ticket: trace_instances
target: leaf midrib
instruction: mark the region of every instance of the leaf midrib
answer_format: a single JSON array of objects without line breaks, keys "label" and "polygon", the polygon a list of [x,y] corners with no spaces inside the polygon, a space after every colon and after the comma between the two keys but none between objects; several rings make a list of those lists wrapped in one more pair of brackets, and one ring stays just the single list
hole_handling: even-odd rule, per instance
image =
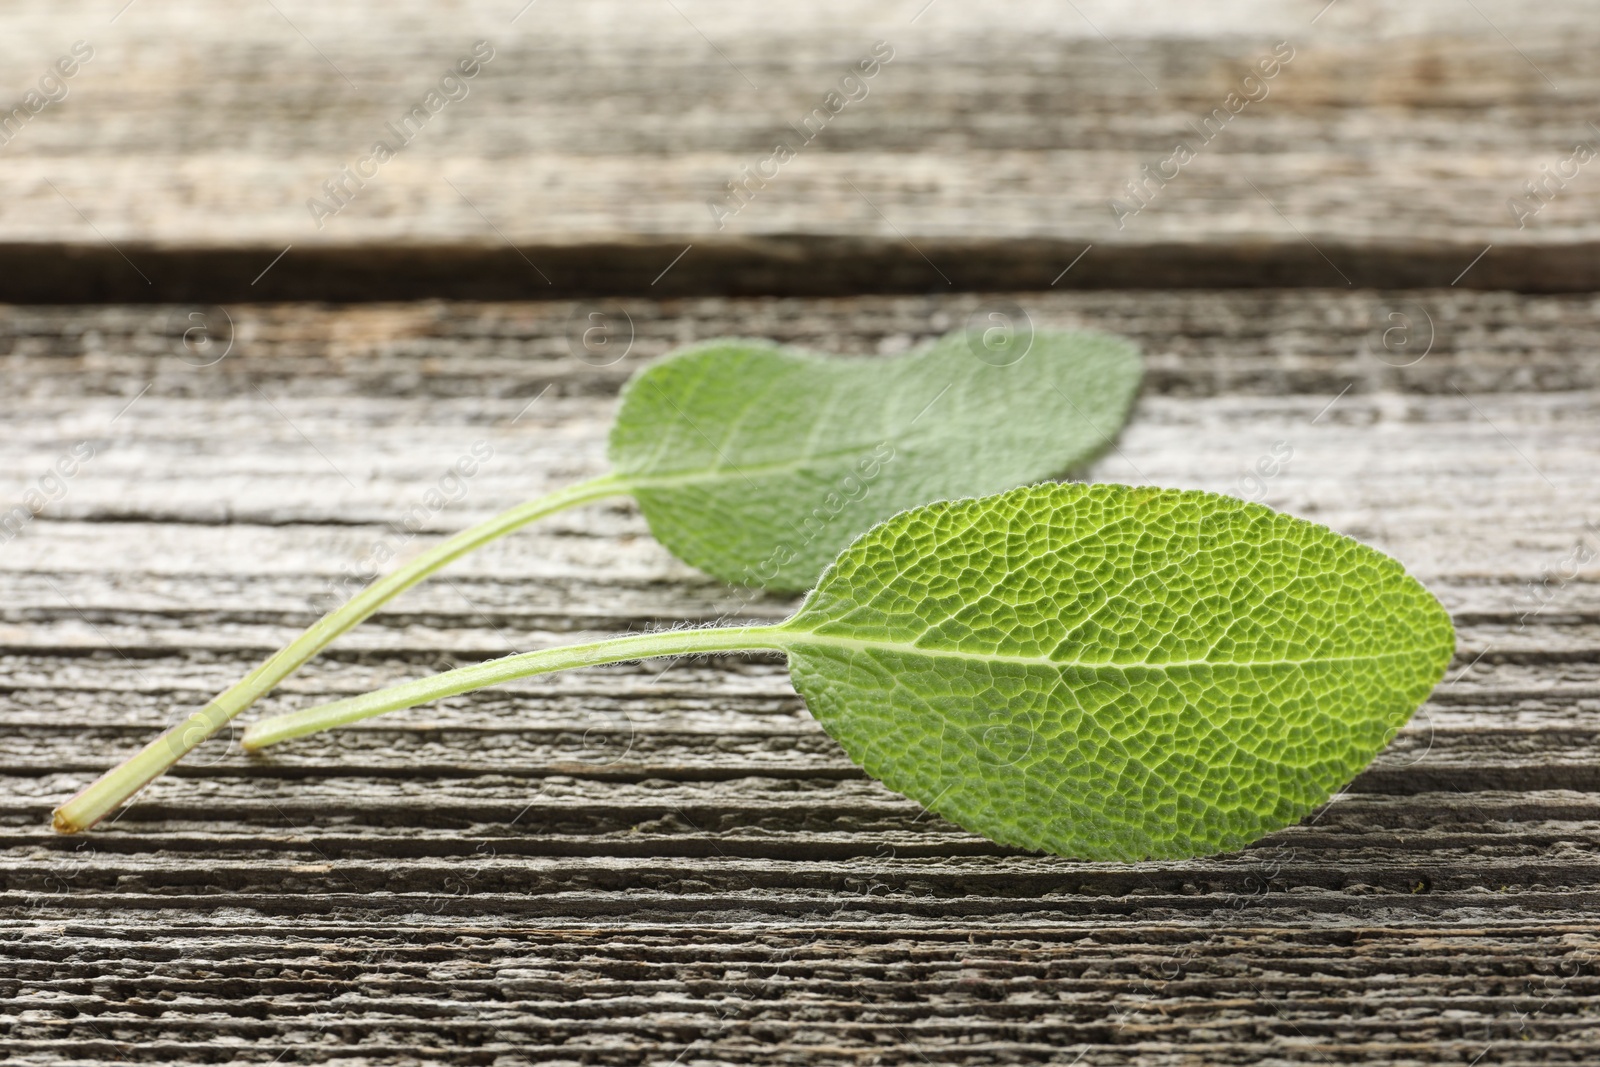
[{"label": "leaf midrib", "polygon": [[782,642],[785,649],[792,649],[799,645],[817,644],[860,652],[893,652],[937,658],[949,658],[1060,669],[1069,668],[1166,671],[1194,667],[1261,667],[1298,666],[1389,659],[1418,654],[1418,650],[1295,659],[1265,660],[1190,660],[1161,663],[1141,662],[1128,663],[1054,659],[993,653],[975,653],[952,649],[932,648],[889,640],[863,640],[820,634],[813,630],[794,628],[785,625],[777,628],[781,633],[794,635],[794,639]]},{"label": "leaf midrib", "polygon": [[[870,450],[888,439],[880,438],[870,443],[803,456],[797,459],[767,464],[745,465],[720,464],[679,474],[654,475],[620,472],[619,476],[628,488],[658,488],[716,480],[733,480],[746,475],[763,475],[797,470],[833,459],[861,455],[864,450]],[[903,440],[894,442],[897,450],[905,445]]]}]

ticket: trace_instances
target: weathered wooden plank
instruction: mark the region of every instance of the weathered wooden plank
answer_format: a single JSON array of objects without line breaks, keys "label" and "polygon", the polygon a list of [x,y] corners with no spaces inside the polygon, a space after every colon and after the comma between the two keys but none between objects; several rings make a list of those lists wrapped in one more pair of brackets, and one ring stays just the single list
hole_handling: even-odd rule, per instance
[{"label": "weathered wooden plank", "polygon": [[[81,39],[94,53],[64,84],[66,98],[15,118],[6,134],[0,296],[10,300],[517,297],[588,292],[851,292],[1048,286],[1088,244],[1095,248],[1059,285],[1447,285],[1492,244],[1461,285],[1576,290],[1597,287],[1595,214],[1600,188],[1575,146],[1596,147],[1593,12],[1578,0],[1527,6],[1500,0],[1334,4],[1077,4],[812,3],[758,16],[732,0],[591,3],[322,5],[292,1],[223,13],[195,3],[138,4],[110,21],[98,2],[17,6],[0,49],[17,100]],[[494,56],[403,144],[387,127],[400,121],[479,40]],[[825,103],[880,40],[888,63]],[[399,151],[391,161],[363,164],[380,138]],[[769,162],[780,140],[796,153],[787,163]],[[1171,162],[1180,141],[1194,159]]]},{"label": "weathered wooden plank", "polygon": [[[97,446],[62,496],[0,549],[0,1043],[13,1062],[686,1063],[1587,1063],[1597,1055],[1596,846],[1600,839],[1600,584],[1593,560],[1562,569],[1589,533],[1600,395],[1591,343],[1600,308],[1593,297],[1433,292],[1073,293],[1014,296],[1038,323],[1113,328],[1141,341],[1152,369],[1134,421],[1090,476],[1248,492],[1239,479],[1277,440],[1295,449],[1263,497],[1394,551],[1437,589],[1461,627],[1451,680],[1349,790],[1308,821],[1239,853],[1186,863],[1084,864],[999,849],[862,777],[807,715],[770,656],[612,666],[474,694],[248,759],[211,745],[98,834],[62,839],[44,827],[49,807],[175,714],[204,699],[317,614],[329,587],[475,439],[497,449],[463,500],[429,519],[430,538],[551,487],[601,471],[614,390],[639,362],[696,337],[752,333],[858,354],[894,352],[954,327],[995,297],[629,302],[634,348],[617,364],[593,367],[569,347],[571,304],[232,307],[237,347],[215,367],[192,368],[174,354],[189,308],[0,309],[0,501],[15,501],[80,439]],[[661,552],[630,504],[574,511],[500,543],[404,598],[263,703],[281,710],[525,646],[741,613],[776,618],[792,600],[744,602]],[[1437,330],[1421,362],[1383,337],[1396,311]]]},{"label": "weathered wooden plank", "polygon": [[[679,1050],[706,1060],[780,1057],[793,1062],[912,1061],[910,1049],[959,1041],[967,1062],[1055,1061],[1063,1049],[1106,1063],[1173,1055],[1204,1062],[1316,1062],[1367,1055],[1385,1062],[1451,1062],[1492,1048],[1503,1062],[1534,1063],[1590,1051],[1575,1001],[1593,993],[1592,982],[1562,980],[1561,968],[1593,946],[1589,930],[1553,924],[1468,924],[1454,932],[1352,925],[1298,936],[1245,920],[1226,932],[1177,925],[1129,935],[1112,923],[927,931],[842,921],[775,931],[755,925],[553,929],[534,942],[496,925],[441,923],[422,917],[406,937],[359,926],[265,924],[253,935],[206,923],[155,946],[115,929],[82,928],[85,960],[105,968],[96,982],[52,979],[58,960],[40,959],[17,987],[28,1017],[15,1048],[48,1055],[67,1052],[63,1028],[101,1055],[202,1056],[208,1037],[237,1057],[265,1062],[289,1046],[297,1058],[326,1061],[352,1045],[381,1060],[420,1052],[460,1060],[637,1062],[640,1047]],[[515,1018],[547,1020],[543,1038],[522,1045],[511,1040]],[[234,962],[204,963],[218,947]]]},{"label": "weathered wooden plank", "polygon": [[[1416,291],[1335,290],[962,294],[815,300],[606,300],[594,306],[567,302],[376,304],[334,309],[310,305],[11,307],[0,321],[8,417],[20,417],[51,399],[106,398],[108,419],[152,380],[154,396],[237,398],[253,383],[274,395],[383,400],[402,397],[427,398],[437,420],[481,422],[488,402],[509,419],[547,384],[560,397],[592,396],[600,408],[640,362],[697,339],[736,332],[833,352],[886,355],[959,328],[990,310],[1015,303],[1041,326],[1102,328],[1131,337],[1144,348],[1156,396],[1331,394],[1355,380],[1358,392],[1449,393],[1451,380],[1471,392],[1560,392],[1600,385],[1591,351],[1600,305],[1594,294],[1536,297],[1445,288]],[[602,311],[609,344],[584,346],[590,310]]]}]

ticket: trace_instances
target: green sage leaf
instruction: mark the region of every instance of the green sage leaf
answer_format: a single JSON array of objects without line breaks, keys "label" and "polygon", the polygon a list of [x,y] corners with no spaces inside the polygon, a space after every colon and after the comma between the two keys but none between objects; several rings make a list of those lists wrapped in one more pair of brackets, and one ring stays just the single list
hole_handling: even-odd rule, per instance
[{"label": "green sage leaf", "polygon": [[1213,493],[1110,485],[1052,484],[1021,488],[991,498],[933,504],[897,515],[848,546],[783,631],[794,684],[821,723],[870,774],[968,829],[1004,843],[1086,859],[1175,858],[1231,850],[1300,819],[1363,768],[1424,701],[1452,658],[1455,634],[1443,606],[1394,559],[1324,527]]},{"label": "green sage leaf", "polygon": [[764,342],[715,341],[673,355],[636,375],[626,388],[609,444],[616,471],[520,505],[427,550],[341,604],[255,670],[57,809],[54,825],[65,833],[91,827],[332,642],[408,588],[476,548],[563,507],[632,492],[660,541],[681,558],[728,582],[784,590],[808,589],[835,554],[858,533],[903,508],[939,498],[990,492],[1061,473],[1110,443],[1125,418],[1141,377],[1139,356],[1128,343],[1105,335],[1032,332],[953,334],[920,353],[887,362],[831,359],[780,349]]},{"label": "green sage leaf", "polygon": [[842,548],[870,526],[906,508],[938,499],[982,495],[1066,473],[1109,445],[1127,416],[1139,384],[1142,364],[1135,348],[1120,338],[1088,332],[1036,331],[984,346],[964,333],[951,334],[922,351],[887,360],[826,358],[757,341],[720,340],[685,350],[644,370],[627,384],[610,438],[610,458],[619,479],[637,499],[655,537],[679,558],[727,582],[786,591],[807,590]]}]

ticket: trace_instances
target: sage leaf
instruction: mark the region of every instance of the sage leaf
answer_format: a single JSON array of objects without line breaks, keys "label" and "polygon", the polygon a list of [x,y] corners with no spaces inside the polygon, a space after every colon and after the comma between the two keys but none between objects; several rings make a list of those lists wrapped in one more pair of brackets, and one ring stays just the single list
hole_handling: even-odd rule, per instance
[{"label": "sage leaf", "polygon": [[[875,523],[909,507],[944,498],[985,495],[1065,473],[1107,447],[1127,416],[1141,377],[1141,359],[1130,343],[1105,334],[1036,331],[1026,350],[978,349],[963,332],[952,334],[921,351],[890,360],[828,358],[753,341],[717,341],[654,364],[625,388],[608,450],[616,475],[636,498],[654,536],[679,558],[729,583],[792,592],[807,590],[843,547]],[[1007,344],[1028,345],[1028,334],[1013,334]]]},{"label": "sage leaf", "polygon": [[843,360],[783,349],[762,341],[712,341],[654,362],[629,382],[610,439],[613,472],[524,503],[423,552],[343,603],[245,677],[63,804],[54,814],[55,829],[72,833],[92,826],[349,630],[416,583],[492,540],[565,508],[631,492],[661,543],[683,559],[729,582],[784,591],[808,589],[838,550],[866,528],[906,507],[944,497],[987,493],[1064,472],[1110,444],[1130,408],[1142,371],[1137,350],[1109,335],[1027,330],[982,340],[957,332],[921,351],[891,360]]},{"label": "sage leaf", "polygon": [[1006,844],[1092,861],[1190,857],[1234,849],[1302,818],[1363,768],[1426,699],[1454,655],[1454,632],[1446,610],[1396,560],[1322,526],[1214,493],[1110,485],[1046,484],[910,509],[871,529],[843,551],[791,619],[773,626],[667,631],[508,657],[258,723],[243,738],[252,749],[521,676],[643,657],[736,649],[778,649],[787,653],[793,684],[819,722],[868,773],[961,826]]},{"label": "sage leaf", "polygon": [[1027,487],[988,499],[936,504],[904,513],[871,531],[846,550],[786,628],[792,681],[817,719],[870,774],[959,824],[996,841],[1086,859],[1176,858],[1231,850],[1299,820],[1357,774],[1408,720],[1445,672],[1456,645],[1449,616],[1435,598],[1392,558],[1324,527],[1231,498],[1200,492],[1099,485]]}]

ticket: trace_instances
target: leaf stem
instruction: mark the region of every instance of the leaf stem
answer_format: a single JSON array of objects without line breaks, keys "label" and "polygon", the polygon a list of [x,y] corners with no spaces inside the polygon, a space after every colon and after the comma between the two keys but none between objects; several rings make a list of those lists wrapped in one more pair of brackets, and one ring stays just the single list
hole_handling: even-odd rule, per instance
[{"label": "leaf stem", "polygon": [[612,474],[585,481],[515,507],[432,548],[373,584],[328,614],[245,677],[59,807],[54,814],[53,826],[58,832],[71,833],[88,829],[128,800],[348,630],[362,622],[395,597],[453,561],[483,545],[536,520],[566,508],[627,492],[629,487],[619,476]]},{"label": "leaf stem", "polygon": [[472,690],[520,678],[576,668],[654,657],[719,651],[785,648],[782,625],[675,630],[631,635],[585,644],[559,647],[515,655],[441,673],[390,688],[262,720],[249,727],[242,738],[243,747],[249,751]]}]

